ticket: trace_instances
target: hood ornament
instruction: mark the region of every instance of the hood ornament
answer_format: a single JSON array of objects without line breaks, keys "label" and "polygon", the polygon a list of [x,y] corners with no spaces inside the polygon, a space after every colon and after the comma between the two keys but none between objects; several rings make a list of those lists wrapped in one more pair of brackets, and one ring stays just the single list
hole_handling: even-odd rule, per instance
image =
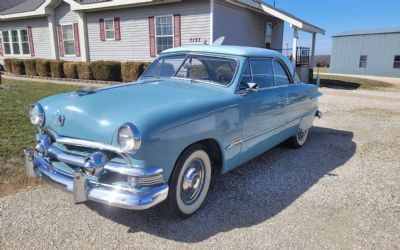
[{"label": "hood ornament", "polygon": [[65,122],[65,116],[59,113],[58,116],[58,124],[59,126],[63,126]]}]

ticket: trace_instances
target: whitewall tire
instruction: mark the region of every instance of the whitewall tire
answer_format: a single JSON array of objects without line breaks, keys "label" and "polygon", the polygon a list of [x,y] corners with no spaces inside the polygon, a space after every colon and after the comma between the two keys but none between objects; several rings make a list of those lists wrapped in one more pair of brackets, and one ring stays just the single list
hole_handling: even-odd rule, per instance
[{"label": "whitewall tire", "polygon": [[289,145],[293,148],[301,148],[306,142],[308,138],[309,134],[309,130],[305,130],[303,131],[299,131],[295,136],[291,137],[288,141]]},{"label": "whitewall tire", "polygon": [[211,160],[207,152],[207,148],[201,145],[193,145],[183,152],[178,161],[175,167],[170,181],[169,202],[170,211],[182,218],[190,217],[193,214],[199,209],[205,200],[210,186],[212,170]]}]

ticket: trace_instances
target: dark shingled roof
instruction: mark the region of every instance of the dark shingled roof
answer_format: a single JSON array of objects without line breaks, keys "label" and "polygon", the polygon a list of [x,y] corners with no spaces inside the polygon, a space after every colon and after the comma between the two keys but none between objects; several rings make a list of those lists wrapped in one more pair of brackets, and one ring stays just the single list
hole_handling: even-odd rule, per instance
[{"label": "dark shingled roof", "polygon": [[40,7],[45,1],[46,0],[1,0],[0,3],[0,15],[6,15],[20,13],[31,11],[33,11]]},{"label": "dark shingled roof", "polygon": [[353,36],[364,35],[383,34],[400,33],[400,27],[396,27],[398,28],[390,28],[374,29],[364,30],[360,30],[345,32],[332,36],[334,37],[338,37]]}]

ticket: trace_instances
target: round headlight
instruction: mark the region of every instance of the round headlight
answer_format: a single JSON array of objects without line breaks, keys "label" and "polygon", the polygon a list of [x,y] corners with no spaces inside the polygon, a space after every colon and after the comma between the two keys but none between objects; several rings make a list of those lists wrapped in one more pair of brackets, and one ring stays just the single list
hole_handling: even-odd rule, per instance
[{"label": "round headlight", "polygon": [[120,127],[118,131],[118,142],[120,146],[123,151],[129,153],[133,153],[139,150],[141,145],[141,136],[139,131],[136,126],[130,123],[126,123]]},{"label": "round headlight", "polygon": [[42,127],[44,125],[45,121],[45,114],[44,110],[40,104],[36,103],[31,106],[30,113],[30,118],[31,122],[33,125]]}]

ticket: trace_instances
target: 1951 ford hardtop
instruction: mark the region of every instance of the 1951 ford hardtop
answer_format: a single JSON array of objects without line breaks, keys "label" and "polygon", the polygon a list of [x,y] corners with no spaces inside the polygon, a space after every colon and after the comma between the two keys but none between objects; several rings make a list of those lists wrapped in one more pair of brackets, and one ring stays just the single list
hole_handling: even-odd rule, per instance
[{"label": "1951 ford hardtop", "polygon": [[27,176],[40,176],[72,192],[76,203],[91,200],[128,209],[146,209],[164,201],[171,211],[182,217],[188,217],[198,210],[206,198],[212,177],[220,173],[225,173],[284,141],[296,148],[304,146],[315,117],[323,116],[317,106],[317,99],[321,95],[316,86],[300,83],[291,62],[280,53],[258,48],[227,46],[190,46],[166,50],[150,65],[137,82],[96,89],[85,89],[75,92],[48,97],[32,105],[30,113],[31,122],[38,127],[37,144],[35,149],[25,149]]}]

